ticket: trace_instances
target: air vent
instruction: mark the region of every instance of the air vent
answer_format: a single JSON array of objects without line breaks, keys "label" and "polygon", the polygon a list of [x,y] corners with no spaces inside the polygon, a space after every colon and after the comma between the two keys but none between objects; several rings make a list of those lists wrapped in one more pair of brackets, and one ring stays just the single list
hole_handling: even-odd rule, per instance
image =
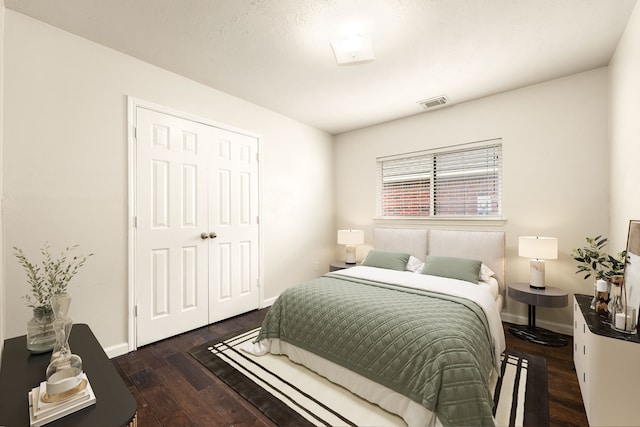
[{"label": "air vent", "polygon": [[449,101],[447,97],[443,95],[443,96],[436,97],[417,102],[424,110],[440,107],[448,103]]}]

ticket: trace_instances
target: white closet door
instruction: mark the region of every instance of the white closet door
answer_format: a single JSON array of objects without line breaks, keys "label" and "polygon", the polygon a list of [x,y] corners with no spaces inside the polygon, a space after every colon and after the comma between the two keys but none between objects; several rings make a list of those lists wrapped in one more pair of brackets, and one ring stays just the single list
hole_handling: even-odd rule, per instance
[{"label": "white closet door", "polygon": [[207,231],[207,172],[211,132],[200,124],[137,107],[137,191],[136,198],[137,226],[136,253],[137,345],[142,345],[208,324],[208,280],[207,276],[208,240],[203,240],[199,234]]},{"label": "white closet door", "polygon": [[258,282],[259,272],[259,257],[258,192],[258,142],[257,138],[217,128],[215,134],[212,153],[214,167],[210,169],[209,182],[209,207],[210,229],[217,236],[210,241],[209,271],[210,293],[209,304],[210,322],[221,320],[258,308],[259,294]]},{"label": "white closet door", "polygon": [[140,346],[258,308],[259,302],[258,139],[254,137],[136,106],[135,177],[135,256],[133,262],[136,305],[136,345]]}]

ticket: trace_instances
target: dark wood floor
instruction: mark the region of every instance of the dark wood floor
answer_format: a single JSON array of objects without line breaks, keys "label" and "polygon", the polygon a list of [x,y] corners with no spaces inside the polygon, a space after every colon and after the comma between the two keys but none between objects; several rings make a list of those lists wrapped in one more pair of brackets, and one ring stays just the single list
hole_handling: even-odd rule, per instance
[{"label": "dark wood floor", "polygon": [[[266,309],[252,312],[143,347],[134,352],[112,359],[115,366],[138,403],[138,427],[171,426],[274,426],[271,422],[256,409],[241,398],[186,352],[191,348],[230,333],[258,325],[266,313]],[[545,347],[520,340],[506,331],[509,324],[505,324],[506,347],[546,357],[548,370],[551,426],[588,426],[572,358],[573,340],[569,337],[569,346],[557,348]]]},{"label": "dark wood floor", "polygon": [[509,348],[544,357],[547,362],[550,422],[550,427],[571,426],[589,426],[583,403],[578,381],[573,362],[573,337],[567,336],[568,345],[564,347],[550,347],[532,343],[519,339],[508,332],[509,323],[504,323],[505,335],[507,348]]}]

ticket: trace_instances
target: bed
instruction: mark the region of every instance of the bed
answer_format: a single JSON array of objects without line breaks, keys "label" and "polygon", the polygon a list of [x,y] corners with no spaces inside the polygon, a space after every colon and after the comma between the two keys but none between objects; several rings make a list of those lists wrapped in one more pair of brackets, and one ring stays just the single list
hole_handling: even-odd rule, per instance
[{"label": "bed", "polygon": [[504,233],[497,231],[477,231],[377,228],[374,232],[374,249],[370,251],[362,265],[327,274],[304,284],[287,289],[270,308],[256,341],[244,349],[254,354],[283,354],[358,395],[403,418],[409,426],[460,425],[493,425],[493,402],[489,388],[490,377],[494,375],[506,343],[499,314],[504,302]]}]

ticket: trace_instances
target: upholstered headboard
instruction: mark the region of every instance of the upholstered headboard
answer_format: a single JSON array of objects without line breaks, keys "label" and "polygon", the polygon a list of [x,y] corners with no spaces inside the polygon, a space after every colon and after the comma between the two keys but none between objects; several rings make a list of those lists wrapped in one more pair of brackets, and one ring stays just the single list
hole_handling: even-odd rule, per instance
[{"label": "upholstered headboard", "polygon": [[424,261],[426,255],[454,256],[480,260],[493,270],[501,288],[504,289],[505,271],[505,233],[501,231],[477,231],[425,229],[379,228],[374,228],[374,248],[408,253]]},{"label": "upholstered headboard", "polygon": [[428,229],[414,229],[374,228],[374,248],[390,251],[408,253],[423,261],[424,261],[428,251]]}]

